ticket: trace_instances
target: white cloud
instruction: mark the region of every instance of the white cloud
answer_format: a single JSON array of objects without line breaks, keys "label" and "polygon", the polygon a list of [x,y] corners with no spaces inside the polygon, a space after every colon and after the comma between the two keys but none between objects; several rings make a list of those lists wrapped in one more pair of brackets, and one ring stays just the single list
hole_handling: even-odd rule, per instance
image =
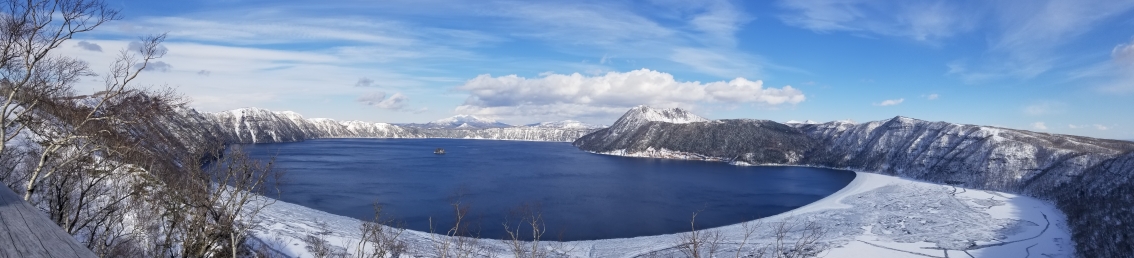
[{"label": "white cloud", "polygon": [[86,41],[80,41],[74,46],[85,50],[97,52],[102,52],[102,47],[97,44]]},{"label": "white cloud", "polygon": [[1097,130],[1102,131],[1109,130],[1110,128],[1106,126],[1099,124],[1086,124],[1082,125],[1068,124],[1068,128],[1072,129],[1093,128]]},{"label": "white cloud", "polygon": [[1048,128],[1045,124],[1044,122],[1036,122],[1031,125],[1033,129],[1040,130],[1047,130]]},{"label": "white cloud", "polygon": [[395,110],[403,110],[406,106],[406,102],[408,101],[408,97],[400,93],[395,93],[387,98],[387,94],[384,92],[374,92],[359,97],[355,100],[364,104],[382,109]]},{"label": "white cloud", "polygon": [[885,100],[879,103],[875,103],[872,105],[879,106],[892,106],[900,104],[904,102],[904,98],[898,98],[900,99],[895,99]]},{"label": "white cloud", "polygon": [[369,87],[373,85],[374,84],[374,80],[364,77],[362,78],[360,78],[355,84],[356,87]]},{"label": "white cloud", "polygon": [[[163,61],[152,61],[146,65],[144,70],[148,71],[167,72],[172,71],[172,65],[169,64]],[[138,63],[133,67],[137,68],[141,68],[143,64],[142,63]]]},{"label": "white cloud", "polygon": [[643,104],[664,107],[693,107],[703,104],[740,104],[745,103],[769,107],[773,106],[797,104],[807,99],[802,92],[790,86],[779,88],[765,88],[762,81],[750,81],[744,78],[706,83],[676,81],[671,74],[645,69],[626,72],[612,72],[597,76],[588,76],[577,73],[571,74],[547,74],[537,78],[526,78],[513,75],[494,77],[487,75],[481,75],[468,81],[456,89],[470,93],[465,103],[457,108],[458,113],[467,113],[490,116],[557,116],[561,117],[600,116],[624,112],[630,107]]},{"label": "white cloud", "polygon": [[930,94],[925,97],[929,100],[935,100],[939,98],[939,95],[937,94]]},{"label": "white cloud", "polygon": [[[296,103],[313,103],[329,98],[345,98],[341,108],[348,108],[354,96],[359,96],[375,89],[355,87],[351,84],[342,82],[342,78],[359,78],[358,74],[367,74],[370,79],[399,86],[381,89],[411,95],[421,94],[420,86],[429,79],[419,76],[410,76],[375,67],[360,65],[349,58],[340,56],[333,52],[275,50],[251,47],[238,47],[176,42],[166,42],[170,52],[158,61],[168,64],[176,63],[176,69],[171,69],[167,72],[145,72],[139,75],[136,85],[169,85],[193,100],[192,105],[200,111],[212,112],[252,106],[286,108],[306,114],[310,113],[326,117],[333,114],[316,114],[317,105],[296,105]],[[98,74],[108,74],[108,66],[115,58],[118,51],[93,52],[77,48],[61,48],[59,54],[77,57],[92,64],[91,68]],[[129,41],[116,40],[89,40],[107,49],[128,49]],[[85,80],[78,86],[80,93],[101,90],[103,85],[101,80]]]},{"label": "white cloud", "polygon": [[1114,47],[1111,52],[1111,58],[1108,63],[1098,65],[1100,71],[1092,76],[1106,78],[1107,82],[1104,83],[1099,89],[1105,92],[1114,93],[1129,93],[1134,92],[1134,41],[1128,43],[1120,44]]},{"label": "white cloud", "polygon": [[1023,112],[1028,115],[1035,116],[1049,115],[1056,114],[1062,114],[1066,112],[1066,104],[1061,102],[1049,101],[1044,101],[1023,107]]}]

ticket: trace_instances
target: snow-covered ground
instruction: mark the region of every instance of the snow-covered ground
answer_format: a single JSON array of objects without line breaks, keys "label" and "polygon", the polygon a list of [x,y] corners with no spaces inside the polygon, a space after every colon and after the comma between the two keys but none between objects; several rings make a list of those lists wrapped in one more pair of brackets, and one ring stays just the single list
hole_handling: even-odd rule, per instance
[{"label": "snow-covered ground", "polygon": [[[1074,252],[1065,218],[1052,204],[1033,198],[1006,193],[959,188],[870,173],[857,173],[857,177],[843,189],[823,199],[783,214],[756,220],[763,224],[741,250],[746,252],[772,240],[773,225],[783,221],[801,222],[816,221],[826,232],[820,242],[826,248],[819,256],[828,258],[849,257],[1028,257],[1072,257]],[[319,211],[290,203],[276,202],[259,215],[260,228],[253,232],[257,237],[284,254],[295,257],[312,257],[302,239],[310,235],[318,237],[348,253],[353,253],[358,242],[360,221]],[[629,238],[553,243],[547,246],[570,257],[628,257],[681,256],[676,248],[679,234]],[[721,232],[725,239],[717,256],[734,256],[745,233],[741,223],[708,230]],[[412,250],[407,255],[430,256],[433,241],[446,238],[415,231],[406,231],[403,237]],[[492,253],[497,257],[512,257],[503,241],[483,239],[479,250]]]}]

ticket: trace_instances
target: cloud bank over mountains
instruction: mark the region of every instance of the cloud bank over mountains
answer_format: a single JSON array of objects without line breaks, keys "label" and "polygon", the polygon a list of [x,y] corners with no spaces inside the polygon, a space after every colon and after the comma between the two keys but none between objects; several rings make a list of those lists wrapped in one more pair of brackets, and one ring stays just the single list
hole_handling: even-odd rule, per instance
[{"label": "cloud bank over mountains", "polygon": [[572,116],[601,116],[620,113],[631,107],[644,104],[652,106],[694,108],[705,105],[752,105],[760,107],[774,107],[799,104],[807,99],[803,92],[791,86],[777,88],[765,87],[760,80],[753,81],[740,77],[727,81],[704,82],[694,81],[677,81],[672,74],[646,69],[624,72],[609,72],[602,75],[588,76],[577,73],[569,74],[546,73],[536,78],[528,78],[512,75],[494,77],[486,74],[475,77],[455,89],[469,94],[465,102],[456,109],[458,113],[500,117],[533,116],[537,117]]}]

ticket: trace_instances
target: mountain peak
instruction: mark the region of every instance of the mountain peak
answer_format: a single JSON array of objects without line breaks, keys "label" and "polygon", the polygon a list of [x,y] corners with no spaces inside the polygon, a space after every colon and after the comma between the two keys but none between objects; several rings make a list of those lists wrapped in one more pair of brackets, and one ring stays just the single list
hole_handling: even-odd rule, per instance
[{"label": "mountain peak", "polygon": [[499,122],[493,119],[474,116],[474,115],[462,114],[433,121],[426,124],[428,127],[439,128],[460,128],[464,129],[483,128],[510,127],[511,125]]},{"label": "mountain peak", "polygon": [[679,124],[685,123],[704,122],[709,121],[709,120],[691,113],[681,108],[659,109],[643,105],[640,105],[633,108],[624,115],[620,120],[627,118],[634,118],[648,121],[663,122]]}]

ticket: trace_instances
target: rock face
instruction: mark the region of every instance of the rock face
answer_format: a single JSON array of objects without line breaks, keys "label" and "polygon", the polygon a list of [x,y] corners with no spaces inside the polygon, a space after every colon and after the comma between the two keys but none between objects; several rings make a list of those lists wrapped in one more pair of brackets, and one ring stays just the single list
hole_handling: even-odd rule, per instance
[{"label": "rock face", "polygon": [[[630,111],[610,127],[578,139],[573,144],[583,150],[616,155],[717,160],[743,164],[797,165],[829,167],[900,176],[946,184],[1018,193],[1053,201],[1068,217],[1078,252],[1082,257],[1117,257],[1134,253],[1134,182],[1134,142],[1042,133],[994,127],[923,121],[904,117],[866,123],[832,122],[820,124],[797,123],[785,124],[762,120],[733,120],[699,121],[674,119],[683,123],[668,122],[642,111],[653,109],[639,107]],[[680,110],[668,110],[671,114],[686,113]]]},{"label": "rock face", "polygon": [[231,143],[258,143],[293,142],[321,138],[451,138],[570,142],[597,129],[586,126],[581,126],[577,123],[562,123],[563,127],[549,126],[557,123],[542,123],[537,126],[512,126],[491,120],[462,115],[425,124],[401,125],[355,121],[338,121],[322,118],[306,119],[297,113],[288,111],[278,112],[255,108],[244,108],[229,111],[202,114],[205,118],[215,124]]}]

